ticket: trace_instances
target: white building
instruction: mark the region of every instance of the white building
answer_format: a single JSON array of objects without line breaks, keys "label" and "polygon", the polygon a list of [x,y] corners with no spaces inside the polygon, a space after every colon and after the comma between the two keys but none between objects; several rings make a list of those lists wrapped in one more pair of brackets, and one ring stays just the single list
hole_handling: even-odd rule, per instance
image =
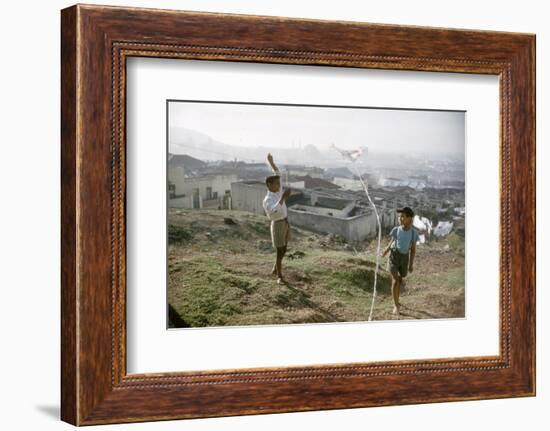
[{"label": "white building", "polygon": [[[299,226],[318,233],[327,234],[331,233],[342,237],[350,241],[358,241],[375,237],[377,230],[377,223],[374,211],[370,210],[365,211],[357,206],[355,200],[345,199],[327,195],[318,191],[307,193],[299,192],[292,195],[287,203],[289,221],[291,225]],[[267,190],[264,182],[258,181],[240,181],[231,184],[232,209],[247,211],[261,215],[265,215],[262,204]],[[380,215],[380,219],[383,229],[396,225],[396,211],[377,206]]]},{"label": "white building", "polygon": [[248,181],[244,181],[232,182],[231,187],[232,205],[231,209],[247,211],[260,215],[265,215],[265,212],[263,208],[263,200],[267,192],[267,188],[265,183],[257,180],[252,180]]},{"label": "white building", "polygon": [[225,209],[231,207],[231,183],[237,180],[237,175],[213,175],[190,177],[185,177],[183,165],[176,167],[172,167],[168,169],[169,192],[169,207],[182,208],[216,208]]},{"label": "white building", "polygon": [[334,177],[333,183],[341,187],[342,189],[347,190],[357,191],[362,190],[364,189],[362,184],[360,180],[341,177]]}]

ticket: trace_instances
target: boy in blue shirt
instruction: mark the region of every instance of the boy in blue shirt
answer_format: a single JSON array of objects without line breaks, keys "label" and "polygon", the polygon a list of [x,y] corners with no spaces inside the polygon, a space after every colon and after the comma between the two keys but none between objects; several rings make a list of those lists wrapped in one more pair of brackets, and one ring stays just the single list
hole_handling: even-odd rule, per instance
[{"label": "boy in blue shirt", "polygon": [[393,228],[390,233],[391,240],[384,252],[382,256],[386,256],[391,248],[389,267],[392,278],[392,295],[394,304],[393,313],[399,315],[400,308],[399,297],[401,285],[408,272],[413,272],[413,266],[416,249],[416,243],[419,237],[418,233],[412,225],[414,214],[413,210],[409,207],[405,207],[396,211],[400,214],[400,225]]}]

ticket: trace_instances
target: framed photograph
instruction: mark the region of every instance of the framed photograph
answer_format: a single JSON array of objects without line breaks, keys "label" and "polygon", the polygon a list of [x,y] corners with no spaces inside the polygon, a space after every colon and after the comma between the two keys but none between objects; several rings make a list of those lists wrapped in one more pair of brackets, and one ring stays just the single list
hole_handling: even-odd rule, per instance
[{"label": "framed photograph", "polygon": [[62,87],[61,193],[62,227],[61,418],[75,425],[83,425],[528,396],[535,395],[535,35],[526,34],[84,5],[77,5],[61,11]]}]

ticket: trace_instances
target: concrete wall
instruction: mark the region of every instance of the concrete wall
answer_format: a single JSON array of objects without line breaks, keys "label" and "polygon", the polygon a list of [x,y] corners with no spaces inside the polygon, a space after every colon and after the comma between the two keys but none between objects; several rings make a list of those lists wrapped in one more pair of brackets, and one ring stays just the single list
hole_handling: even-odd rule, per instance
[{"label": "concrete wall", "polygon": [[359,180],[352,179],[340,177],[335,177],[333,181],[332,182],[346,190],[351,190],[355,191],[359,190],[363,190],[363,186]]},{"label": "concrete wall", "polygon": [[399,218],[397,213],[395,209],[391,209],[377,208],[379,212],[380,220],[382,227],[382,238],[386,234],[388,230],[399,224]]},{"label": "concrete wall", "polygon": [[[350,241],[362,240],[376,237],[377,222],[374,212],[348,217],[347,216],[356,204],[352,201],[341,200],[348,203],[342,210],[298,204],[288,206],[288,212],[289,222],[312,231],[324,234],[331,233],[342,237]],[[241,181],[231,183],[232,209],[247,211],[257,214],[265,215],[262,203],[266,193],[266,187],[264,183],[255,181]],[[389,227],[396,226],[396,211],[377,207],[379,212],[384,236]]]},{"label": "concrete wall", "polygon": [[216,209],[221,208],[221,198],[218,198],[214,199],[208,199],[210,200],[202,199],[202,201],[201,208],[208,209]]},{"label": "concrete wall", "polygon": [[304,189],[305,187],[305,181],[298,181],[294,182],[288,182],[286,185],[291,188],[300,189]]},{"label": "concrete wall", "polygon": [[[374,211],[368,214],[363,214],[351,217],[341,217],[331,216],[318,212],[315,213],[296,210],[296,206],[293,206],[288,209],[288,215],[290,223],[318,233],[326,234],[331,233],[342,237],[349,241],[359,241],[367,239],[375,238],[377,234],[377,221]],[[397,224],[394,211],[378,208],[382,230],[382,237],[387,236],[387,230]]]},{"label": "concrete wall", "polygon": [[310,213],[312,212],[297,211],[292,207],[288,209],[289,224],[305,228],[309,230],[323,234],[331,233],[340,236],[344,238],[349,239],[347,224],[348,223],[347,219],[338,218],[322,214]]},{"label": "concrete wall", "polygon": [[184,170],[183,166],[179,166],[175,167],[168,167],[168,181],[174,184],[176,190],[176,194],[180,195],[184,193],[182,191],[184,188],[185,179],[184,176]]},{"label": "concrete wall", "polygon": [[193,208],[193,201],[192,196],[184,196],[186,197],[181,197],[171,198],[170,197],[168,206],[171,208]]},{"label": "concrete wall", "polygon": [[[176,167],[169,169],[168,175],[169,179],[175,186],[175,193],[178,198],[169,200],[169,207],[188,208],[203,208],[203,201],[208,201],[208,207],[215,208],[219,206],[224,207],[224,197],[226,190],[231,190],[231,183],[237,180],[237,175],[215,175],[200,177],[185,178],[183,174],[183,168]],[[195,188],[199,190],[199,200],[194,202],[193,196]],[[208,197],[207,190],[210,186],[213,195],[217,192],[217,198]],[[186,199],[182,198],[184,194]]]},{"label": "concrete wall", "polygon": [[331,233],[344,238],[349,241],[358,241],[374,237],[376,234],[376,218],[374,213],[369,215],[364,214],[347,218],[336,217],[308,212],[296,211],[292,207],[288,209],[290,223],[319,233],[326,234]]},{"label": "concrete wall", "polygon": [[292,207],[294,211],[308,212],[314,214],[329,216],[336,217],[345,217],[349,213],[349,209],[347,207],[343,210],[321,207],[311,206],[307,205],[297,204]]},{"label": "concrete wall", "polygon": [[232,205],[231,209],[248,211],[260,215],[265,215],[262,203],[267,192],[266,183],[258,182],[239,181],[241,182],[233,182],[231,185]]}]

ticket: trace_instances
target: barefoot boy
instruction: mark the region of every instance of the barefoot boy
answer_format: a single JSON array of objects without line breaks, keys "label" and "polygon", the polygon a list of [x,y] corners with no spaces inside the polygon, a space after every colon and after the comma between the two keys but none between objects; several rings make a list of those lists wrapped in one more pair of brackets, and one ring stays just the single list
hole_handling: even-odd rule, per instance
[{"label": "barefoot boy", "polygon": [[400,214],[400,225],[393,228],[390,233],[391,240],[383,254],[385,257],[391,248],[389,263],[389,267],[392,278],[392,293],[394,305],[393,314],[399,314],[400,308],[399,297],[401,284],[404,283],[403,278],[407,276],[407,272],[413,272],[413,265],[416,249],[416,243],[419,236],[417,231],[412,225],[414,213],[410,207],[405,207],[396,211]]},{"label": "barefoot boy", "polygon": [[277,283],[282,284],[286,283],[282,273],[282,260],[286,252],[290,229],[287,217],[287,212],[286,201],[290,195],[290,188],[282,192],[281,188],[280,172],[274,163],[272,155],[268,154],[267,159],[272,169],[274,174],[266,178],[267,193],[263,201],[263,207],[267,215],[271,221],[270,229],[273,246],[276,250],[276,261],[271,274],[277,274]]}]

